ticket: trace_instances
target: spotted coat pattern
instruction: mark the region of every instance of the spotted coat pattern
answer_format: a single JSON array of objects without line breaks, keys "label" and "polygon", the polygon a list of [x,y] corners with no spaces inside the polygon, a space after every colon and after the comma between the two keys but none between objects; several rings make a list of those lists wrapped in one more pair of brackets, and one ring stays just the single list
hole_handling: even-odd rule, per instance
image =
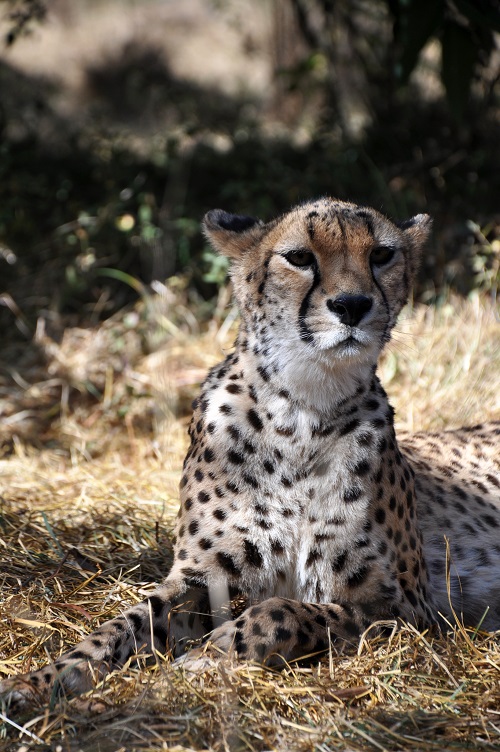
[{"label": "spotted coat pattern", "polygon": [[[467,624],[500,629],[500,528],[498,423],[435,434],[394,435],[393,412],[376,374],[376,363],[408,294],[430,226],[429,217],[421,214],[397,226],[374,210],[326,198],[301,205],[268,224],[216,210],[205,216],[205,231],[215,248],[231,258],[235,296],[241,313],[241,325],[234,351],[208,374],[195,405],[189,432],[191,440],[180,485],[181,505],[177,524],[174,563],[164,583],[148,598],[107,623],[44,669],[3,682],[0,688],[15,709],[45,698],[54,688],[77,693],[139,652],[168,651],[179,657],[193,641],[210,638],[213,651],[234,651],[241,658],[270,663],[320,653],[331,643],[338,646],[355,645],[361,633],[376,621],[405,620],[421,627],[453,617],[452,608]],[[447,593],[447,570],[452,604]]]}]

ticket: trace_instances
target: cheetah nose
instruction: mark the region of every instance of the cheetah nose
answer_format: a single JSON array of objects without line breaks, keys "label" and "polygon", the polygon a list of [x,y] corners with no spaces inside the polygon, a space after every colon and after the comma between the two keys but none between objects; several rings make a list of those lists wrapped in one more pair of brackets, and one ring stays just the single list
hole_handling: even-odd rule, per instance
[{"label": "cheetah nose", "polygon": [[342,294],[334,300],[330,299],[326,301],[328,309],[339,316],[341,323],[351,326],[357,325],[361,320],[365,314],[369,312],[372,306],[372,299],[363,295],[354,295]]}]

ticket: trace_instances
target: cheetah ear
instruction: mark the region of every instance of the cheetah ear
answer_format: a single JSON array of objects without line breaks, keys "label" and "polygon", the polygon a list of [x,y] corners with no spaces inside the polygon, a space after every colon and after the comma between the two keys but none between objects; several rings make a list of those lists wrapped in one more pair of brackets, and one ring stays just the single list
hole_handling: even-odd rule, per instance
[{"label": "cheetah ear", "polygon": [[256,244],[263,235],[264,223],[253,217],[231,214],[219,209],[215,209],[206,214],[203,221],[203,228],[204,234],[218,252],[230,258],[237,259],[252,246]]},{"label": "cheetah ear", "polygon": [[432,218],[427,214],[418,214],[406,220],[397,223],[397,226],[404,231],[407,238],[411,240],[412,245],[415,247],[423,246],[429,237],[432,226]]},{"label": "cheetah ear", "polygon": [[415,275],[418,269],[424,246],[429,237],[432,226],[432,218],[427,214],[419,214],[407,220],[398,223],[398,227],[404,231],[405,236],[409,242],[411,249],[409,256],[412,268],[412,274]]}]

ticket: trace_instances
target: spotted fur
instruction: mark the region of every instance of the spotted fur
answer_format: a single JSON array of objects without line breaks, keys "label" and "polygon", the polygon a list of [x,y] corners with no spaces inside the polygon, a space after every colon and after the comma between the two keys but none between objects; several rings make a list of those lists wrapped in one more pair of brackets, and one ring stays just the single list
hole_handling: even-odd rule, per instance
[{"label": "spotted fur", "polygon": [[[73,693],[87,689],[95,679],[141,652],[168,651],[180,656],[193,641],[209,638],[214,648],[259,662],[298,658],[323,651],[329,642],[354,646],[364,630],[378,620],[405,620],[421,627],[453,617],[452,608],[467,624],[500,629],[500,528],[498,423],[436,434],[394,435],[393,412],[376,374],[376,363],[408,294],[431,222],[422,214],[398,226],[371,209],[326,198],[302,205],[268,224],[216,210],[205,216],[205,231],[216,249],[230,257],[235,295],[242,317],[234,352],[210,372],[194,405],[190,431],[191,442],[180,485],[181,506],[177,525],[174,564],[164,583],[148,598],[107,623],[44,669],[3,683],[0,688],[17,708],[47,696],[54,686]],[[242,599],[246,606],[240,614],[231,611]],[[447,593],[447,565],[452,604]]]}]

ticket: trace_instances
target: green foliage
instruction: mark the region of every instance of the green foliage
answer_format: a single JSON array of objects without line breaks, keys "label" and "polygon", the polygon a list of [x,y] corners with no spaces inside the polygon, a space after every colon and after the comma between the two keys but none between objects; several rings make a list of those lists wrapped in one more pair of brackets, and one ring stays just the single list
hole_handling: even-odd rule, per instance
[{"label": "green foliage", "polygon": [[207,283],[215,284],[219,286],[223,284],[227,276],[229,265],[228,259],[217,254],[213,250],[210,246],[207,246],[202,255],[202,260],[206,266],[206,270],[203,275],[203,281]]}]

